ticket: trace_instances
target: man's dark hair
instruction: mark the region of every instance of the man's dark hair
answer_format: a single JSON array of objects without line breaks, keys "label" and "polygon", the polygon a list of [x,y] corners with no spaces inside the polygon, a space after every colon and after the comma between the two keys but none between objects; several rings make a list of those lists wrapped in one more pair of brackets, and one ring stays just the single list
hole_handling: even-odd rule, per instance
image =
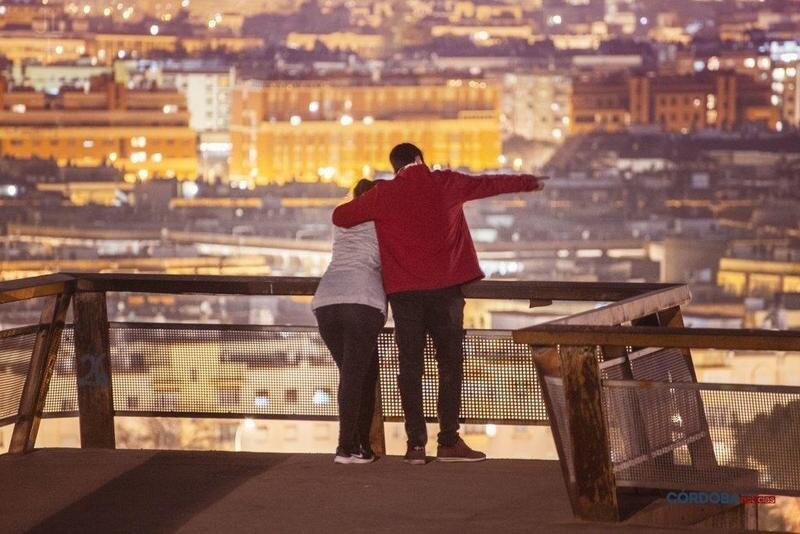
[{"label": "man's dark hair", "polygon": [[373,188],[377,184],[373,181],[368,179],[361,179],[356,185],[353,190],[353,198],[357,197],[363,194]]},{"label": "man's dark hair", "polygon": [[410,143],[402,143],[395,146],[390,153],[389,158],[395,172],[399,171],[403,167],[414,162],[418,156],[424,163],[423,153],[418,147]]}]

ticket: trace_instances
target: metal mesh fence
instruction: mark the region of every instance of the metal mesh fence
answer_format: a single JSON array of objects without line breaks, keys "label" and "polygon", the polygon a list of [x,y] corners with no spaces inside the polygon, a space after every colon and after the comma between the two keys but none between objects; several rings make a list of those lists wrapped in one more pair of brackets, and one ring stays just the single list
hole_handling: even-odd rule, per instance
[{"label": "metal mesh fence", "polygon": [[0,332],[0,425],[15,422],[25,381],[29,366],[37,332],[39,327],[36,325]]},{"label": "metal mesh fence", "polygon": [[681,383],[641,383],[634,381],[612,381],[605,384],[603,389],[609,438],[617,483],[623,485],[675,489],[693,489],[713,491],[773,491],[783,494],[796,493],[800,483],[800,389],[788,387]]},{"label": "metal mesh fence", "polygon": [[558,433],[558,439],[563,450],[560,453],[566,461],[570,481],[575,482],[575,468],[573,460],[573,449],[569,421],[567,417],[566,401],[562,379],[548,376],[545,380],[547,384],[547,392],[553,412],[556,423],[556,429]]},{"label": "metal mesh fence", "polygon": [[[336,398],[339,372],[315,328],[139,324],[112,323],[110,334],[114,409],[121,415],[164,415],[284,417],[335,419],[337,415]],[[528,346],[514,344],[509,333],[490,331],[469,331],[464,342],[465,355],[462,416],[466,421],[481,421],[545,424],[548,420]],[[45,408],[49,415],[63,415],[77,409],[72,328],[66,327]],[[383,410],[386,420],[398,420],[403,416],[396,379],[399,366],[392,332],[387,330],[379,337],[380,377]],[[438,377],[433,346],[430,341],[425,349],[424,406],[426,417],[435,420]]]}]

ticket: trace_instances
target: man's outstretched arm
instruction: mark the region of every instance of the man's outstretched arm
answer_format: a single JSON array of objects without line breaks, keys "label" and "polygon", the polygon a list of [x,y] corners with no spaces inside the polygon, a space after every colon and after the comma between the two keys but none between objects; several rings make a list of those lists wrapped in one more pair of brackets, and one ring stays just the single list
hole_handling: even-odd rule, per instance
[{"label": "man's outstretched arm", "polygon": [[533,175],[481,175],[473,176],[451,171],[441,171],[441,177],[444,181],[444,188],[450,198],[455,202],[464,202],[508,193],[519,192],[537,191],[542,189],[545,178],[537,177]]},{"label": "man's outstretched arm", "polygon": [[332,217],[332,221],[334,225],[345,228],[349,228],[368,221],[374,220],[377,215],[377,206],[378,202],[377,191],[377,186],[358,197],[348,202],[337,207],[334,211]]}]

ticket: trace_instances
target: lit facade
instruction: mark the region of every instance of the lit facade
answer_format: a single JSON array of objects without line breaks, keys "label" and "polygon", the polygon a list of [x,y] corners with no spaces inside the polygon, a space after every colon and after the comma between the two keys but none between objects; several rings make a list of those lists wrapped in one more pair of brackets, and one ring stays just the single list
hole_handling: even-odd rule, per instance
[{"label": "lit facade", "polygon": [[173,91],[131,91],[105,77],[95,83],[90,92],[70,91],[53,98],[36,91],[7,91],[4,79],[0,87],[0,155],[23,159],[38,158],[55,160],[59,165],[94,166],[109,164],[126,171],[126,178],[131,180],[158,177],[194,179],[197,173],[196,134],[188,125],[189,118],[183,96]]},{"label": "lit facade", "polygon": [[783,83],[784,87],[783,102],[783,119],[785,123],[796,128],[800,128],[800,62],[797,62],[795,66],[786,68],[786,78]]},{"label": "lit facade", "polygon": [[378,58],[385,50],[385,38],[383,34],[347,31],[342,31],[322,34],[299,32],[292,32],[287,36],[286,43],[288,47],[298,49],[313,50],[318,41],[330,50],[345,50],[354,52],[366,58]]},{"label": "lit facade", "polygon": [[766,259],[745,259],[725,257],[720,259],[717,284],[727,292],[738,296],[749,297],[770,297],[776,293],[795,293],[800,292],[800,262],[794,261],[782,261]]},{"label": "lit facade", "polygon": [[610,77],[600,82],[593,79],[579,79],[573,81],[571,104],[571,114],[569,128],[570,133],[585,133],[597,130],[613,132],[622,130],[630,125],[630,113],[628,105],[627,87],[624,79],[620,77]]},{"label": "lit facade", "polygon": [[236,52],[263,47],[263,39],[255,37],[220,36],[210,35],[180,37],[171,35],[131,34],[88,34],[84,32],[65,33],[60,32],[37,33],[30,31],[0,31],[0,54],[14,62],[31,60],[45,65],[73,61],[88,56],[93,64],[109,65],[118,59],[145,58],[156,52],[175,53],[181,48],[189,54],[196,54],[209,49]]},{"label": "lit facade", "polygon": [[236,76],[236,69],[232,67],[229,69],[224,68],[174,69],[166,68],[158,72],[156,78],[159,87],[172,88],[185,95],[187,107],[190,114],[190,126],[197,132],[222,131],[228,130],[232,90],[235,84]]},{"label": "lit facade", "polygon": [[661,76],[650,74],[611,77],[601,80],[591,77],[575,82],[573,87],[571,133],[583,133],[596,130],[618,131],[630,125],[658,125],[666,131],[684,133],[701,129],[731,129],[745,123],[759,124],[773,131],[780,127],[780,109],[772,104],[770,84],[758,82],[749,77],[727,72],[705,73],[694,76]]},{"label": "lit facade", "polygon": [[572,83],[570,76],[565,73],[544,72],[507,74],[503,78],[503,131],[508,135],[521,137],[528,140],[559,143],[563,140],[569,127]]},{"label": "lit facade", "polygon": [[234,91],[231,120],[232,153],[230,167],[230,180],[244,184],[259,185],[293,181],[314,182],[333,182],[347,186],[378,171],[390,171],[388,153],[395,144],[405,141],[416,142],[424,151],[427,163],[479,171],[497,167],[501,149],[499,117],[501,89],[494,84],[481,80],[439,80],[412,84],[408,83],[358,84],[343,80],[316,80],[312,81],[285,81],[257,84],[250,82],[238,85]]}]

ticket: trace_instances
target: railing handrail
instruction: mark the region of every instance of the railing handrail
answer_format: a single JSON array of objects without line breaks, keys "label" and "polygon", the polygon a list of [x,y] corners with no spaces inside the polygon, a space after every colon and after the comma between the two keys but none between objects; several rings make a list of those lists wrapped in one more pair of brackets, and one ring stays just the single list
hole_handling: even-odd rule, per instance
[{"label": "railing handrail", "polygon": [[[316,277],[235,276],[205,275],[186,275],[119,273],[75,273],[61,273],[25,279],[0,282],[0,303],[10,302],[59,293],[67,289],[66,285],[73,284],[76,291],[136,292],[178,294],[263,295],[312,296],[320,279]],[[653,293],[676,298],[658,300],[669,305],[678,305],[688,297],[688,289],[678,284],[578,282],[499,280],[482,280],[462,286],[465,297],[475,299],[534,300],[538,303],[556,300],[571,301],[605,302],[614,301],[621,306],[627,300],[637,301],[644,296]],[[586,312],[586,314],[600,313],[603,308]]]},{"label": "railing handrail", "polygon": [[573,345],[627,346],[644,347],[738,350],[800,351],[800,331],[751,329],[690,328],[673,327],[582,325],[546,324],[527,328],[514,333],[515,342],[538,346]]},{"label": "railing handrail", "polygon": [[9,303],[41,297],[55,295],[67,292],[71,292],[74,288],[75,282],[75,277],[68,274],[61,273],[53,274],[15,280],[4,281],[0,282],[0,304]]},{"label": "railing handrail", "polygon": [[756,384],[707,382],[671,382],[647,380],[604,379],[602,383],[604,387],[610,388],[658,390],[706,391],[720,391],[766,393],[771,394],[788,394],[797,395],[800,391],[800,386]]}]

